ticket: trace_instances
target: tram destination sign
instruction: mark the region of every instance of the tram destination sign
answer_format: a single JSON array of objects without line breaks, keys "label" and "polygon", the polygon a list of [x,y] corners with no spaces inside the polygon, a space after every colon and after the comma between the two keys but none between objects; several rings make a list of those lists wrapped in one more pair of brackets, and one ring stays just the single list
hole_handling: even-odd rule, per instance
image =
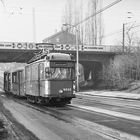
[{"label": "tram destination sign", "polygon": [[37,48],[35,43],[23,42],[0,42],[0,49],[30,49],[28,50],[32,49],[30,50],[34,49],[38,49]]}]

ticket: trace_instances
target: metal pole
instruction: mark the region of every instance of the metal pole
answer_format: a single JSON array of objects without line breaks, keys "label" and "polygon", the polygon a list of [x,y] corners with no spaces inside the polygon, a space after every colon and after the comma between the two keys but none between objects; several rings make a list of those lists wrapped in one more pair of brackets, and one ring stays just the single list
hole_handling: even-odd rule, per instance
[{"label": "metal pole", "polygon": [[78,39],[78,32],[77,28],[75,28],[76,30],[76,79],[77,89],[77,93],[79,90],[79,52]]},{"label": "metal pole", "polygon": [[123,45],[122,48],[123,46],[122,50],[124,53],[125,41],[125,24],[123,22],[123,38],[122,43],[123,41]]},{"label": "metal pole", "polygon": [[32,8],[32,12],[33,20],[33,41],[36,42],[36,28],[35,15],[35,8]]},{"label": "metal pole", "polygon": [[78,29],[76,28],[77,27],[70,24],[66,24],[68,23],[62,25],[65,26],[69,25],[71,27],[75,28],[76,34],[76,79],[77,93],[79,90],[79,52],[78,39]]}]

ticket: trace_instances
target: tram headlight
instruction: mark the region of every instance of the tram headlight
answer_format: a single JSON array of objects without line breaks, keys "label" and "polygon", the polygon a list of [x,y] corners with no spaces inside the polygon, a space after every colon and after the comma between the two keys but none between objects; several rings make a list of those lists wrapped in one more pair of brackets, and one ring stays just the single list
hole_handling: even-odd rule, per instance
[{"label": "tram headlight", "polygon": [[60,88],[59,93],[63,93],[63,90],[61,89]]}]

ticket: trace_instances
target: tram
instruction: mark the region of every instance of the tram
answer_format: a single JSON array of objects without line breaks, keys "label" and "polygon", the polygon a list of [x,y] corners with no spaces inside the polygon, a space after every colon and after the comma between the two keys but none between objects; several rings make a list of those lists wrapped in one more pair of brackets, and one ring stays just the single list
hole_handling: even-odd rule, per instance
[{"label": "tram", "polygon": [[73,58],[70,54],[58,53],[52,53],[54,52],[46,53],[45,51],[45,53],[37,55],[28,62],[25,66],[25,67],[19,69],[11,72],[5,72],[4,75],[4,90],[12,93],[18,96],[26,97],[29,102],[37,103],[56,104],[58,103],[63,104],[68,104],[72,101],[70,100],[75,97],[74,91],[75,91],[74,85],[75,77],[75,62]]}]

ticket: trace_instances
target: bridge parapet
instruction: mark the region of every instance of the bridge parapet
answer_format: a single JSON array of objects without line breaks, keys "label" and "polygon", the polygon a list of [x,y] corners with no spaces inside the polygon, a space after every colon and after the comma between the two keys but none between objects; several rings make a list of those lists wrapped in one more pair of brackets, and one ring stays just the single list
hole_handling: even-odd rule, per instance
[{"label": "bridge parapet", "polygon": [[[6,49],[4,50],[8,49],[15,50],[13,49],[20,50],[36,50],[43,49],[50,50],[67,51],[76,51],[77,46],[76,45],[62,44],[58,44],[42,43],[25,42],[0,42],[0,49]],[[92,52],[114,52],[118,53],[117,52],[121,53],[122,51],[122,46],[116,45],[98,45],[94,46],[88,45],[79,45],[79,51]],[[139,50],[140,50],[140,47],[134,47],[135,46],[131,47],[131,52]],[[127,47],[125,47],[125,52],[127,52]],[[133,51],[132,50],[133,47]]]},{"label": "bridge parapet", "polygon": [[[33,56],[42,50],[51,50],[63,52],[67,52],[71,53],[75,55],[76,49],[76,45],[60,44],[41,43],[20,42],[0,42],[0,62],[20,62],[25,63],[30,60]],[[98,58],[98,60],[103,58],[99,58],[100,57],[104,57],[103,53],[104,54],[105,54],[107,57],[109,53],[110,54],[112,55],[112,51],[114,56],[115,55],[114,51],[112,48],[112,46],[99,46],[79,45],[79,54],[80,58],[86,60],[91,59],[89,60],[93,59],[98,56]],[[106,52],[108,53],[104,53],[105,52]],[[94,58],[93,57],[94,55]]]},{"label": "bridge parapet", "polygon": [[0,49],[20,49],[24,50],[27,49],[32,50],[33,49],[37,49],[36,46],[36,44],[35,43],[25,42],[0,42]]},{"label": "bridge parapet", "polygon": [[[75,51],[77,46],[76,45],[62,44],[56,44],[44,43],[40,43],[24,42],[0,42],[0,49],[11,49],[26,50],[35,50],[42,49],[57,50],[73,51]],[[120,48],[117,46],[108,46],[104,45],[98,46],[82,45],[79,45],[79,51],[94,51],[109,52],[116,52],[117,48]]]},{"label": "bridge parapet", "polygon": [[[96,44],[96,46],[86,45],[78,45],[79,49],[77,50],[81,51],[90,52],[88,51],[93,52],[121,52],[122,50],[122,46],[118,46],[104,45],[97,46]],[[76,45],[62,44],[53,44],[52,46],[48,46],[48,44],[46,43],[40,43],[36,44],[37,46],[37,48],[46,49],[54,50],[63,51],[76,51],[77,46]]]},{"label": "bridge parapet", "polygon": [[[121,52],[120,46],[116,46],[104,45],[97,46],[85,45],[79,45],[79,51],[86,51],[101,52]],[[72,45],[64,44],[66,45],[62,44],[55,44],[54,46],[54,50],[63,50],[72,51],[76,51],[77,46],[76,45]]]}]

